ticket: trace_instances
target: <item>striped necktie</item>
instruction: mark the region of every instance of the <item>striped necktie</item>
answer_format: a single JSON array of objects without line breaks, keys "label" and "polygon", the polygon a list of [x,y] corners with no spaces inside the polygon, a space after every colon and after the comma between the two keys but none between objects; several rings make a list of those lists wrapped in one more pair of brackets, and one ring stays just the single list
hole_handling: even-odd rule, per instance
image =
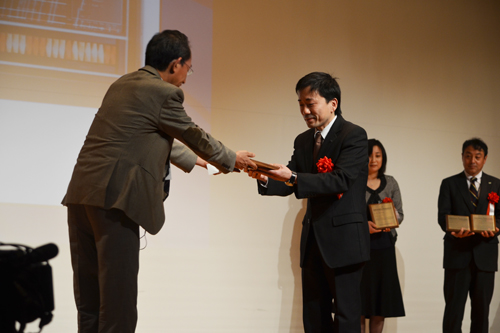
[{"label": "striped necktie", "polygon": [[471,201],[474,207],[476,208],[478,200],[478,191],[475,183],[477,179],[476,177],[472,177],[470,180],[470,185],[469,190],[471,197]]},{"label": "striped necktie", "polygon": [[315,135],[315,142],[313,152],[313,158],[314,162],[316,162],[317,156],[322,144],[323,139],[320,131],[317,131]]}]

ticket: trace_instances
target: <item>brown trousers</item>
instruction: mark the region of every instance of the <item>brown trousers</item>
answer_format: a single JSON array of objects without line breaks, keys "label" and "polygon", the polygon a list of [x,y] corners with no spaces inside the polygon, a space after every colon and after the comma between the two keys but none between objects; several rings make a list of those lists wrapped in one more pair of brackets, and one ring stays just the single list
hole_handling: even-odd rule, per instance
[{"label": "brown trousers", "polygon": [[105,333],[116,332],[123,333],[134,332],[137,324],[137,283],[139,264],[139,226],[118,210],[107,210],[93,206],[79,205],[68,205],[68,220],[71,256],[73,271],[75,300],[78,312],[78,333]]}]

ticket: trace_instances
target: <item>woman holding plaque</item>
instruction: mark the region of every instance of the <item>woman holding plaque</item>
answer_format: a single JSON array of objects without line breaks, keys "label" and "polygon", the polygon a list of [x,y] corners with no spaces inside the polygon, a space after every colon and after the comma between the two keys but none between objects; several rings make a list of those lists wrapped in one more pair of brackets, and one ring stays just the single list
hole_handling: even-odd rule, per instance
[{"label": "woman holding plaque", "polygon": [[361,284],[362,307],[361,326],[362,332],[365,333],[365,319],[369,319],[369,333],[382,333],[385,318],[405,316],[403,301],[397,270],[395,247],[397,236],[395,229],[379,229],[374,222],[369,208],[369,204],[378,204],[384,202],[393,202],[397,219],[400,224],[404,217],[403,213],[401,196],[398,184],[394,178],[385,174],[387,159],[386,151],[380,141],[371,138],[368,142],[369,166],[366,196],[368,220],[371,240],[371,259],[367,263],[364,268]]}]

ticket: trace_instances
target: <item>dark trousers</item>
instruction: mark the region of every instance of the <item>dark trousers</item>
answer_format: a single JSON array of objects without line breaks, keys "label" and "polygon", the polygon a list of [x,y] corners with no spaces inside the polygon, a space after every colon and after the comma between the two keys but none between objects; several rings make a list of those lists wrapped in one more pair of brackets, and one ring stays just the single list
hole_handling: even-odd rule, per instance
[{"label": "dark trousers", "polygon": [[[306,333],[360,333],[361,329],[360,323],[361,309],[361,305],[360,284],[364,263],[361,263],[338,268],[331,268],[327,266],[323,259],[314,236],[314,232],[311,229],[309,239],[307,245],[306,254],[302,269],[303,316],[304,329]],[[332,318],[332,300],[335,300],[335,319]]]},{"label": "dark trousers", "polygon": [[443,333],[461,333],[461,330],[467,296],[470,295],[471,303],[471,325],[470,332],[475,333],[488,333],[489,325],[489,308],[493,293],[494,285],[494,276],[495,272],[490,272],[480,271],[472,261],[469,266],[463,269],[445,269],[444,290],[445,303],[446,303],[443,321]]},{"label": "dark trousers", "polygon": [[137,324],[137,281],[139,265],[139,226],[118,210],[105,210],[97,207],[82,205],[68,205],[68,219],[71,257],[74,276],[74,288],[75,300],[78,312],[78,332],[85,333],[106,333],[110,332],[123,333],[134,332]]}]

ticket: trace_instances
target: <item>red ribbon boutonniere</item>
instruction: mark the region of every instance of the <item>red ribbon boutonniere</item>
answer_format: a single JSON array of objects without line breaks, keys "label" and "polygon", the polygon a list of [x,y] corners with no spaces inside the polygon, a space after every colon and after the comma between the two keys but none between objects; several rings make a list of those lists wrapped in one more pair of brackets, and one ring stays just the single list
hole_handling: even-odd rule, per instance
[{"label": "red ribbon boutonniere", "polygon": [[389,203],[394,201],[390,198],[387,197],[383,199],[382,202],[383,203]]},{"label": "red ribbon boutonniere", "polygon": [[489,203],[487,213],[487,215],[494,215],[494,205],[499,202],[499,196],[498,194],[494,192],[490,192],[487,198]]},{"label": "red ribbon boutonniere", "polygon": [[499,201],[499,195],[497,193],[493,192],[492,192],[488,194],[488,198],[487,198],[490,204],[491,203],[498,203]]},{"label": "red ribbon boutonniere", "polygon": [[[331,159],[325,156],[325,157],[319,159],[316,165],[317,167],[318,173],[328,173],[332,171],[334,166],[334,165]],[[340,199],[343,195],[344,194],[337,194],[338,199]]]},{"label": "red ribbon boutonniere", "polygon": [[326,156],[320,159],[319,159],[316,165],[319,173],[327,173],[332,171],[334,166],[334,165],[331,159]]}]

